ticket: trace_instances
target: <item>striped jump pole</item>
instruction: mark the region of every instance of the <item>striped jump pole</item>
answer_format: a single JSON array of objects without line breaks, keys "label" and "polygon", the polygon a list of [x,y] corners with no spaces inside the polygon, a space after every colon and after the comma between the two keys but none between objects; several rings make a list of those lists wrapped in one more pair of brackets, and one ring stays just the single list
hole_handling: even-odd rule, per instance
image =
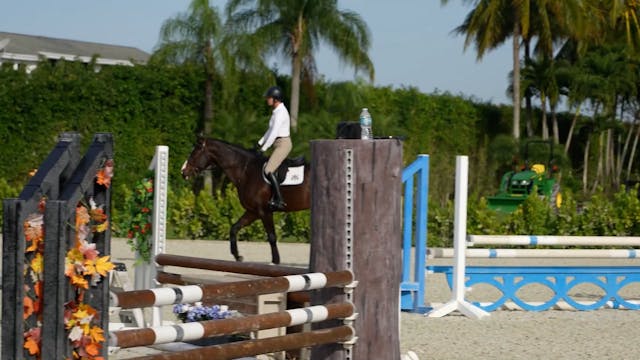
[{"label": "striped jump pole", "polygon": [[[207,283],[207,278],[190,278],[185,276],[181,274],[170,273],[160,270],[156,272],[156,281],[161,284],[186,285],[198,285]],[[294,307],[304,307],[304,305],[311,302],[309,292],[302,291],[304,292],[291,292],[287,293],[287,301],[293,304],[297,304],[300,306],[291,306]]]},{"label": "striped jump pole", "polygon": [[513,235],[467,235],[468,246],[485,245],[512,245],[535,246],[539,245],[546,246],[623,246],[636,247],[640,246],[640,237],[595,236],[569,236]]},{"label": "striped jump pole", "polygon": [[111,300],[112,306],[124,309],[159,306],[181,303],[189,303],[242,297],[275,293],[280,293],[311,290],[329,287],[337,287],[349,285],[353,282],[354,278],[352,271],[345,270],[334,272],[304,274],[228,283],[159,288],[115,293],[111,292]]},{"label": "striped jump pole", "polygon": [[[470,258],[619,258],[633,259],[640,256],[640,249],[488,249],[474,248],[465,250],[465,257]],[[433,248],[428,250],[428,258],[448,258],[455,257],[455,249],[449,248]]]},{"label": "striped jump pole", "polygon": [[244,317],[184,323],[178,325],[116,331],[110,333],[109,340],[109,346],[124,348],[140,346],[148,346],[166,343],[188,341],[217,336],[238,334],[280,327],[288,327],[332,319],[349,318],[354,312],[354,304],[347,302],[315,306],[289,310],[281,312]]},{"label": "striped jump pole", "polygon": [[301,275],[309,272],[308,269],[297,267],[246,262],[228,261],[224,260],[210,259],[186,256],[166,254],[158,254],[155,258],[156,263],[161,266],[175,266],[185,268],[190,268],[215,271],[270,277],[274,277],[292,275]]},{"label": "striped jump pole", "polygon": [[181,352],[169,353],[164,353],[134,358],[138,360],[229,360],[243,357],[280,351],[294,350],[300,348],[339,342],[345,342],[351,340],[355,333],[354,329],[350,326],[343,325],[343,326],[281,336],[262,339],[244,341],[220,345],[210,346]]}]

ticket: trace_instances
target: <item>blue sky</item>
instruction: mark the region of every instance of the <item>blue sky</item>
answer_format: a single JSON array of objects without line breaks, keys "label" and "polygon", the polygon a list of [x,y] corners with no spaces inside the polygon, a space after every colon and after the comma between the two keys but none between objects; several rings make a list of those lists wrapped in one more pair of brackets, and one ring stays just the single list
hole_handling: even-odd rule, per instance
[{"label": "blue sky", "polygon": [[[414,86],[424,92],[445,91],[495,103],[511,103],[505,94],[508,73],[511,68],[510,43],[486,55],[481,62],[477,62],[473,46],[463,51],[464,37],[451,34],[451,30],[462,22],[469,9],[462,5],[462,1],[451,0],[447,6],[440,6],[440,0],[400,0],[393,2],[386,0],[339,0],[339,8],[357,11],[368,24],[372,35],[372,46],[370,54],[376,70],[375,85]],[[150,52],[157,43],[160,26],[163,21],[188,8],[189,0],[118,0],[98,1],[76,0],[51,1],[39,0],[23,0],[6,3],[0,12],[0,31],[20,33],[131,46]],[[353,70],[339,63],[330,49],[321,48],[317,56],[317,70],[329,80],[350,80],[354,78]],[[222,10],[226,0],[212,0],[212,4]],[[278,66],[284,70],[287,65],[283,62]]]}]

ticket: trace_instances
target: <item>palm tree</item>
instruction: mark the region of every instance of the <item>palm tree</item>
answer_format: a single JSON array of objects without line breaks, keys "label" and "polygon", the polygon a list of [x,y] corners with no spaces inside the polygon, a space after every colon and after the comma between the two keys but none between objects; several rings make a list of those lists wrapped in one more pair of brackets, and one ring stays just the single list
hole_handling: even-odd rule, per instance
[{"label": "palm tree", "polygon": [[[481,60],[485,53],[500,46],[510,37],[512,38],[513,76],[512,82],[513,118],[513,138],[520,139],[520,101],[521,97],[520,82],[520,43],[522,38],[529,36],[530,19],[529,14],[531,0],[461,0],[465,3],[471,4],[475,7],[466,17],[462,25],[458,26],[454,31],[466,35],[465,44],[465,49],[472,43],[476,45],[477,59]],[[450,0],[441,0],[441,4],[446,4]]]},{"label": "palm tree", "polygon": [[[524,87],[531,89],[532,93],[540,98],[542,114],[541,125],[542,123],[542,139],[547,140],[549,136],[547,116],[547,101],[553,114],[555,114],[555,109],[557,105],[559,97],[559,90],[556,78],[555,67],[553,61],[547,57],[540,55],[538,59],[531,59],[527,61],[522,72],[522,79]],[[555,145],[559,143],[559,138],[557,121],[553,115],[553,132]]]},{"label": "palm tree", "polygon": [[337,0],[229,0],[226,9],[231,29],[241,33],[248,32],[261,44],[264,56],[277,55],[283,56],[291,61],[291,101],[290,108],[292,129],[297,130],[298,125],[299,99],[301,79],[303,73],[308,79],[312,79],[315,72],[315,53],[322,42],[328,44],[343,61],[355,67],[356,71],[364,71],[372,82],[374,78],[374,67],[368,55],[370,44],[370,32],[364,20],[355,12],[338,9]]},{"label": "palm tree", "polygon": [[[525,65],[531,61],[532,45],[535,39],[534,53],[548,60],[550,66],[555,66],[554,52],[558,46],[567,41],[573,33],[582,31],[585,24],[584,5],[582,0],[566,0],[562,1],[550,0],[538,0],[530,2],[530,28],[528,36],[523,36],[524,56]],[[529,89],[525,87],[524,93],[527,113],[527,131],[531,137],[531,95]],[[550,108],[554,122],[554,139],[558,140],[555,111],[559,98],[559,93],[549,98]]]},{"label": "palm tree", "polygon": [[600,0],[595,2],[607,13],[609,19],[611,28],[618,31],[623,30],[626,36],[627,45],[632,49],[635,49],[640,39],[640,24],[638,18],[638,11],[640,11],[640,3],[636,0]]},{"label": "palm tree", "polygon": [[[566,36],[573,27],[579,27],[582,23],[582,0],[566,0],[562,1],[550,0],[462,0],[463,3],[471,4],[474,8],[467,16],[462,25],[458,26],[454,31],[466,35],[465,48],[474,43],[477,51],[478,61],[482,58],[485,52],[501,45],[510,37],[512,38],[513,52],[513,66],[510,90],[512,96],[514,109],[513,120],[513,136],[517,139],[520,135],[520,100],[523,94],[520,89],[520,52],[521,40],[525,50],[525,61],[530,59],[532,41],[536,39],[536,53],[553,58],[553,45],[560,39]],[[450,0],[441,0],[445,5]],[[524,94],[529,100],[528,91]],[[528,99],[527,108],[531,107]]]},{"label": "palm tree", "polygon": [[205,136],[211,136],[213,121],[213,83],[218,71],[222,57],[220,44],[222,43],[222,21],[216,8],[210,5],[209,0],[192,0],[187,12],[181,13],[163,23],[160,33],[160,41],[153,55],[154,59],[171,63],[194,63],[202,66],[206,77],[205,82],[203,118],[202,130]]}]

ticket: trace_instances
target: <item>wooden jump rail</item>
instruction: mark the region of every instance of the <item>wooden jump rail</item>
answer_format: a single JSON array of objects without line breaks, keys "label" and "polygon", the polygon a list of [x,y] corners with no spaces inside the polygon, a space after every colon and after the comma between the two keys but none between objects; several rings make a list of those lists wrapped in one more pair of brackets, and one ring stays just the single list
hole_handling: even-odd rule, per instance
[{"label": "wooden jump rail", "polygon": [[111,300],[112,306],[127,309],[168,305],[180,303],[190,303],[200,301],[209,301],[215,299],[226,299],[266,294],[310,290],[328,287],[337,287],[349,285],[355,280],[352,271],[345,270],[334,272],[304,274],[244,281],[229,283],[183,286],[130,291],[115,293],[111,292]]},{"label": "wooden jump rail", "polygon": [[[308,268],[295,267],[291,266],[273,265],[251,262],[241,262],[211,259],[177,255],[165,254],[158,254],[155,258],[156,264],[160,266],[170,266],[241,274],[269,277],[275,277],[291,275],[301,275],[309,272]],[[163,284],[186,285],[198,285],[207,283],[207,279],[201,279],[195,280],[190,278],[186,278],[181,274],[172,273],[161,270],[156,270],[155,277],[156,282]],[[302,290],[302,292],[293,292],[287,293],[287,301],[295,306],[303,307],[311,301],[309,293]]]},{"label": "wooden jump rail", "polygon": [[287,335],[256,340],[252,340],[220,345],[204,347],[197,349],[173,353],[165,353],[134,358],[137,360],[208,360],[212,359],[221,360],[229,360],[247,356],[291,350],[319,345],[350,341],[354,337],[355,331],[351,326],[344,325],[337,327]]},{"label": "wooden jump rail", "polygon": [[213,320],[198,322],[191,322],[177,325],[125,330],[111,332],[109,336],[109,346],[124,348],[140,346],[148,346],[166,343],[188,341],[217,336],[239,334],[280,327],[287,327],[333,319],[343,319],[354,315],[354,306],[350,302],[337,303],[290,310],[274,313],[235,318]]},{"label": "wooden jump rail", "polygon": [[155,258],[156,263],[161,266],[172,266],[225,272],[270,277],[274,277],[292,275],[301,275],[309,272],[308,267],[307,269],[297,267],[246,262],[242,262],[219,260],[167,254],[158,254]]},{"label": "wooden jump rail", "polygon": [[[186,285],[198,285],[210,283],[217,283],[204,278],[192,278],[184,277],[182,274],[170,273],[162,271],[157,271],[155,281],[161,284]],[[303,307],[311,302],[311,297],[308,291],[300,291],[298,292],[291,292],[287,293],[287,302],[290,304],[294,304],[293,307]]]}]

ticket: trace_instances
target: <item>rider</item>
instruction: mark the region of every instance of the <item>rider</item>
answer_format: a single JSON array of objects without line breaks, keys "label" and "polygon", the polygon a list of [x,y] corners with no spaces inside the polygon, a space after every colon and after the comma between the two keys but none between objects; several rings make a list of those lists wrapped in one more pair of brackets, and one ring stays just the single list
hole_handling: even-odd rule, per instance
[{"label": "rider", "polygon": [[258,144],[263,152],[270,148],[273,144],[274,149],[268,161],[264,170],[265,174],[271,185],[273,190],[271,199],[268,203],[272,208],[282,210],[286,205],[283,200],[278,181],[275,173],[280,164],[285,160],[292,148],[292,143],[290,137],[290,118],[289,113],[283,102],[283,90],[276,86],[272,86],[266,91],[265,96],[267,104],[273,109],[271,117],[269,121],[269,128],[258,142]]}]

